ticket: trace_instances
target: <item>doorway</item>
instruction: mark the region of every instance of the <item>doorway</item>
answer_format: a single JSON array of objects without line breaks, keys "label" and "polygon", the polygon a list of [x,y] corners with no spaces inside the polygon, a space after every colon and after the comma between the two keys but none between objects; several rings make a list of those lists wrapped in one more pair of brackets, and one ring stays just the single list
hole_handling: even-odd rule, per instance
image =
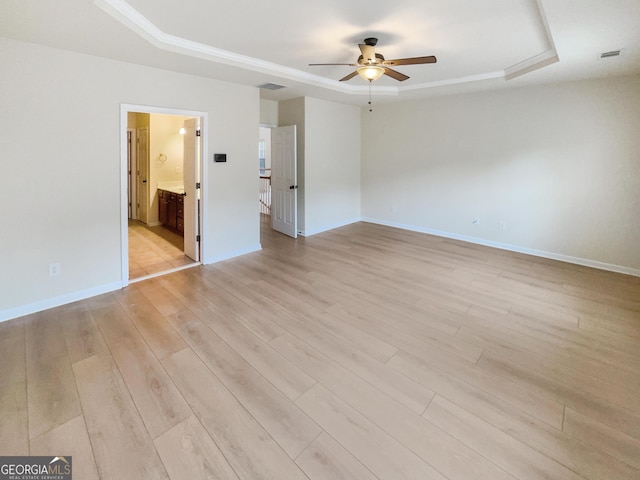
[{"label": "doorway", "polygon": [[200,264],[202,258],[204,203],[202,199],[206,165],[202,161],[207,145],[206,127],[207,113],[134,105],[121,105],[121,130],[124,140],[121,145],[123,202],[122,215],[122,284],[126,287],[130,283]]}]

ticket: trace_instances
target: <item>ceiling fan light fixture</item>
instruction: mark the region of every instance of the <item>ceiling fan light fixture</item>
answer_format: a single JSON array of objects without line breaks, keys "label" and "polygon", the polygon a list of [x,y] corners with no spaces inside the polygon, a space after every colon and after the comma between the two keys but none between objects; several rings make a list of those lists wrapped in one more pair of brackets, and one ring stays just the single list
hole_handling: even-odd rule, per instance
[{"label": "ceiling fan light fixture", "polygon": [[356,69],[360,77],[370,82],[377,80],[383,76],[385,72],[385,68],[378,66],[371,65],[369,66],[362,66]]}]

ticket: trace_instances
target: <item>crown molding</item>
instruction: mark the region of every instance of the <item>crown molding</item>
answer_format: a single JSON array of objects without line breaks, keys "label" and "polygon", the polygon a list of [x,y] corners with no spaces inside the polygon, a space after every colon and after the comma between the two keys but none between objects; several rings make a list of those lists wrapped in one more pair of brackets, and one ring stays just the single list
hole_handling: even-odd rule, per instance
[{"label": "crown molding", "polygon": [[[159,49],[205,60],[250,70],[286,79],[351,95],[368,95],[370,86],[361,86],[351,85],[289,67],[221,49],[163,32],[143,15],[124,0],[94,0],[94,4],[112,17]],[[535,0],[550,48],[548,50],[500,71],[487,72],[468,76],[405,86],[375,86],[371,88],[375,94],[392,96],[411,91],[430,89],[502,78],[508,80],[517,77],[559,61],[559,60],[542,5],[542,0]]]}]

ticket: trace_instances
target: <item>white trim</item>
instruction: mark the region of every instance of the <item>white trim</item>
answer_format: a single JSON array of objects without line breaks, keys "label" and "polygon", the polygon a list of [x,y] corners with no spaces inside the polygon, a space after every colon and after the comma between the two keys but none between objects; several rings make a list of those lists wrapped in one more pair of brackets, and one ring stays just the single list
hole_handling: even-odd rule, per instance
[{"label": "white trim", "polygon": [[407,86],[405,87],[398,87],[401,92],[421,89],[434,88],[459,84],[477,82],[495,79],[500,79],[505,77],[505,72],[501,70],[501,71],[488,72],[469,76],[443,80]]},{"label": "white trim", "polygon": [[9,309],[0,311],[0,322],[2,322],[59,306],[74,302],[121,289],[120,281],[84,290],[74,292],[60,296],[51,298]]},{"label": "white trim", "polygon": [[352,219],[342,222],[325,226],[309,231],[298,231],[299,235],[307,237],[328,231],[345,226],[355,223],[360,222],[362,218],[356,218]]},{"label": "white trim", "polygon": [[409,225],[366,217],[362,217],[362,221],[426,234],[447,238],[490,247],[564,262],[598,269],[608,271],[640,277],[640,269],[628,267],[572,256],[522,247],[515,245],[491,241],[476,237],[467,236],[413,225]]},{"label": "white trim", "polygon": [[[208,165],[207,159],[208,155],[208,112],[145,105],[127,104],[122,103],[120,107],[120,150],[121,160],[120,165],[121,173],[121,287],[126,287],[129,283],[128,238],[128,188],[127,141],[128,112],[138,112],[142,113],[176,115],[187,117],[196,117],[200,119],[201,140],[202,144],[200,168],[200,180],[201,184],[200,195],[200,252],[201,258],[205,258],[205,245],[203,232],[206,232],[206,201]],[[162,271],[162,274],[173,271]]]},{"label": "white trim", "polygon": [[[116,20],[159,49],[271,75],[347,94],[364,95],[369,94],[369,86],[353,85],[313,74],[304,71],[221,49],[164,32],[124,0],[94,0],[94,4]],[[377,96],[398,95],[404,91],[433,88],[498,78],[510,79],[559,61],[541,0],[536,0],[536,4],[550,48],[546,51],[499,71],[478,74],[465,77],[450,79],[404,87],[384,86],[376,86],[371,89]]]},{"label": "white trim", "polygon": [[505,69],[504,74],[505,79],[509,80],[544,67],[559,61],[559,57],[554,49],[552,49]]},{"label": "white trim", "polygon": [[505,78],[509,80],[549,65],[558,62],[559,58],[542,3],[542,0],[536,0],[536,3],[548,42],[549,42],[549,50],[546,51],[505,69]]},{"label": "white trim", "polygon": [[202,265],[201,262],[194,262],[189,264],[188,264],[177,267],[159,272],[154,273],[150,274],[130,280],[129,284],[137,283],[142,281],[172,273]]},{"label": "white trim", "polygon": [[204,259],[202,263],[206,265],[228,260],[233,258],[251,253],[262,250],[261,244],[258,244],[251,247],[244,249],[238,250]]}]

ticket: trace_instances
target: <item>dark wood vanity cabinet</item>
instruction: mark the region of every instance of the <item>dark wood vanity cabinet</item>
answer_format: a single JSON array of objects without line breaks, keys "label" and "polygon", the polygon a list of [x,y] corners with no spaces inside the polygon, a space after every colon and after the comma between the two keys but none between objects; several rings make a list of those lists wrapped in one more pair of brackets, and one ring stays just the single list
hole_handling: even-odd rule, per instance
[{"label": "dark wood vanity cabinet", "polygon": [[184,196],[167,190],[158,189],[159,205],[159,221],[165,226],[179,233],[183,234],[184,230]]}]

